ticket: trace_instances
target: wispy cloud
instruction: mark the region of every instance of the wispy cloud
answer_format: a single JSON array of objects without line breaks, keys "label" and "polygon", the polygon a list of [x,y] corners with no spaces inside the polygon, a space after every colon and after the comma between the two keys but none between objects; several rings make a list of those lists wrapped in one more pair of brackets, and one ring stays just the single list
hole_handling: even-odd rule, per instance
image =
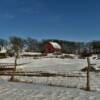
[{"label": "wispy cloud", "polygon": [[12,19],[15,17],[14,15],[9,13],[7,13],[3,14],[4,19],[5,18]]},{"label": "wispy cloud", "polygon": [[30,7],[22,7],[19,9],[21,13],[29,14],[33,14],[33,9]]},{"label": "wispy cloud", "polygon": [[12,14],[8,13],[2,13],[1,15],[0,13],[0,17],[6,19],[14,19],[16,17]]},{"label": "wispy cloud", "polygon": [[37,0],[31,0],[31,2],[27,4],[27,1],[22,1],[24,0],[20,1],[20,6],[19,10],[23,13],[28,14],[39,14],[40,11],[43,6],[43,3]]}]

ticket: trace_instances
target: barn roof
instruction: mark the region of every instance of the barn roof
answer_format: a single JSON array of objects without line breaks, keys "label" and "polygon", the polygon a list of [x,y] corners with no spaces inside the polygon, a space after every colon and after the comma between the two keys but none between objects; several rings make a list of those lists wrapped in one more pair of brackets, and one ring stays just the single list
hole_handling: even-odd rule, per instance
[{"label": "barn roof", "polygon": [[49,42],[53,47],[57,49],[61,49],[61,46],[56,42]]}]

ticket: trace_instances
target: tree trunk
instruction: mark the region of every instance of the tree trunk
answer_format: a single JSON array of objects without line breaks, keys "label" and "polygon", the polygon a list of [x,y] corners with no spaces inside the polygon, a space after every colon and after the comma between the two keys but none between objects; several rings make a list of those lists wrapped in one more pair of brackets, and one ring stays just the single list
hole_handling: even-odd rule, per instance
[{"label": "tree trunk", "polygon": [[86,90],[89,91],[90,91],[90,60],[88,56],[87,58],[87,62],[88,66],[87,71],[87,77]]},{"label": "tree trunk", "polygon": [[15,60],[14,67],[11,78],[10,77],[10,81],[14,81],[15,72],[16,72],[17,60],[18,59],[16,55],[15,57]]}]

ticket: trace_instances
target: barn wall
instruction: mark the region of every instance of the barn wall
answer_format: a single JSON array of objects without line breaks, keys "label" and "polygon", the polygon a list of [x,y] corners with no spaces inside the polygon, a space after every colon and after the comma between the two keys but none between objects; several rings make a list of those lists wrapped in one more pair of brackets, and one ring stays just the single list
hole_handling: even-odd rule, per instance
[{"label": "barn wall", "polygon": [[46,45],[45,43],[44,49],[44,53],[47,53],[45,54],[49,53],[60,52],[61,50],[54,48],[52,44],[48,43]]},{"label": "barn wall", "polygon": [[47,53],[51,53],[55,52],[55,48],[49,43],[47,43],[44,47],[44,52]]}]

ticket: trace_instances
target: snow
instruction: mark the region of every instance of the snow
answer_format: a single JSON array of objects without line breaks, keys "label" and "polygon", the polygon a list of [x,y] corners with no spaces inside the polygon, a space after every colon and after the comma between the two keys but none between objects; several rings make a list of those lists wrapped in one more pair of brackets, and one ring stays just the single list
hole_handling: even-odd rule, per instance
[{"label": "snow", "polygon": [[[38,59],[28,58],[28,57],[26,58],[22,58],[18,59],[18,64],[22,64],[19,66],[17,66],[17,70],[20,69],[28,71],[45,71],[58,73],[62,73],[71,76],[69,75],[76,76],[80,76],[78,77],[38,77],[19,76],[16,76],[15,78],[20,80],[21,81],[32,82],[31,84],[19,83],[15,83],[7,82],[6,79],[10,78],[8,77],[1,76],[0,79],[0,99],[3,100],[43,100],[100,100],[100,73],[91,72],[90,75],[92,76],[90,77],[91,89],[93,91],[89,92],[85,91],[79,88],[84,88],[86,84],[86,73],[84,72],[79,71],[86,66],[87,66],[87,60],[85,59],[80,59],[74,58],[76,59],[71,59],[51,58],[47,58],[41,57]],[[98,59],[93,59],[93,57],[91,57],[90,60],[94,67],[99,69],[100,64],[100,60]],[[14,59],[13,57],[11,58],[2,59],[1,58],[0,63],[14,63]],[[52,86],[47,86],[51,84]]]},{"label": "snow", "polygon": [[100,100],[100,92],[96,91],[87,92],[82,90],[73,88],[57,87],[50,86],[31,84],[19,83],[3,82],[4,83],[0,83],[0,100]]},{"label": "snow", "polygon": [[49,42],[53,47],[57,49],[61,49],[61,47],[58,43],[54,42]]},{"label": "snow", "polygon": [[[31,58],[26,57],[28,58],[22,58],[18,59],[18,64],[24,64],[21,66],[16,67],[19,68],[23,68],[25,70],[38,70],[45,71],[49,71],[53,72],[51,71],[55,72],[53,71],[58,72],[65,72],[70,70],[74,71],[72,70],[76,71],[74,70],[79,70],[85,66],[86,66],[86,60],[82,59],[68,59],[54,58],[44,58],[34,59],[30,57]],[[14,63],[14,58],[8,58],[4,59],[2,59],[1,58],[0,63]]]},{"label": "snow", "polygon": [[26,55],[33,56],[38,55],[38,56],[42,54],[43,53],[35,52],[23,52],[19,55]]},{"label": "snow", "polygon": [[6,53],[7,51],[4,47],[0,46],[1,50],[0,53]]}]

